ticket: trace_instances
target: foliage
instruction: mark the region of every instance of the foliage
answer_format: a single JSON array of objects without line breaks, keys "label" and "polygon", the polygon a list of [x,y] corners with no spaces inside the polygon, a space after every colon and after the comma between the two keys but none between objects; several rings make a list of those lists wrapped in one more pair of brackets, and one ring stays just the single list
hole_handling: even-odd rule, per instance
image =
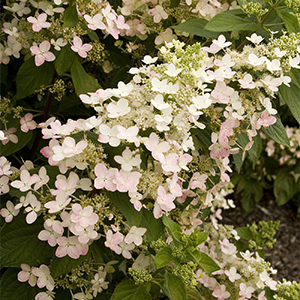
[{"label": "foliage", "polygon": [[[3,198],[0,214],[6,222],[1,229],[0,257],[3,268],[8,268],[1,280],[1,299],[21,298],[25,300],[78,299],[155,299],[166,297],[172,300],[209,299],[249,299],[253,296],[261,300],[285,296],[285,288],[272,279],[273,269],[264,259],[263,245],[272,247],[278,223],[261,223],[238,229],[218,224],[220,208],[234,204],[224,197],[233,190],[230,183],[231,161],[240,171],[238,189],[243,191],[243,203],[249,207],[262,196],[261,184],[242,176],[249,155],[253,167],[259,162],[264,148],[264,134],[284,146],[279,150],[295,152],[292,138],[283,125],[275,107],[275,100],[287,105],[298,122],[300,108],[297,96],[300,62],[299,1],[179,1],[169,0],[153,1],[55,0],[7,2],[2,13],[2,41],[0,45],[1,79],[0,126],[1,153],[0,162],[0,193]],[[290,166],[277,172],[273,192],[281,204],[291,197],[293,188],[292,178],[298,178],[299,169]],[[290,293],[297,295],[298,284],[291,283]],[[276,285],[281,289],[276,296]]]}]

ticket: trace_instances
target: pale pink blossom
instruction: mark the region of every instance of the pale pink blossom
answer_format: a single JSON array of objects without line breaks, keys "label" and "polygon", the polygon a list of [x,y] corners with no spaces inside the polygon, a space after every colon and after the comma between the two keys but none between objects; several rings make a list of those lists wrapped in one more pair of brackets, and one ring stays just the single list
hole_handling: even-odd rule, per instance
[{"label": "pale pink blossom", "polygon": [[109,143],[110,146],[115,147],[119,146],[120,142],[120,139],[117,137],[119,132],[118,131],[118,125],[116,125],[111,128],[107,125],[105,124],[101,124],[99,127],[100,134],[98,140],[99,142],[104,143]]},{"label": "pale pink blossom", "polygon": [[1,140],[3,145],[5,145],[10,141],[15,144],[18,143],[18,139],[17,135],[13,134],[18,130],[14,127],[12,127],[7,130],[3,130],[2,132],[4,133],[4,137],[6,138],[2,139]]},{"label": "pale pink blossom", "polygon": [[139,139],[137,137],[138,131],[139,133],[139,128],[136,126],[132,126],[126,129],[126,128],[120,125],[118,125],[118,131],[117,138],[126,140],[127,141],[131,143],[134,143],[136,147],[139,147],[140,143]]},{"label": "pale pink blossom", "polygon": [[11,163],[5,158],[7,157],[1,156],[0,159],[0,176],[5,175],[9,176],[10,175],[12,174],[11,167]]},{"label": "pale pink blossom", "polygon": [[140,246],[142,243],[142,236],[146,233],[147,229],[145,228],[133,226],[130,229],[130,230],[126,236],[125,237],[124,241],[128,244],[133,243],[138,246]]},{"label": "pale pink blossom", "polygon": [[40,66],[46,61],[50,62],[55,60],[55,55],[51,52],[49,51],[51,46],[49,42],[50,41],[44,40],[39,46],[35,45],[31,46],[30,49],[32,55],[35,55],[35,62],[36,66]]},{"label": "pale pink blossom", "polygon": [[117,190],[121,192],[136,192],[137,190],[137,186],[139,182],[139,179],[141,175],[139,172],[130,172],[120,171],[122,172],[117,172],[115,175],[115,177],[117,185]]},{"label": "pale pink blossom", "polygon": [[96,189],[100,189],[104,188],[110,191],[115,191],[116,189],[116,183],[114,182],[116,174],[118,171],[119,170],[115,168],[107,169],[105,165],[100,163],[98,163],[95,167],[94,171],[96,176],[94,183]]},{"label": "pale pink blossom", "polygon": [[114,158],[115,161],[121,165],[122,170],[129,172],[130,171],[135,167],[139,166],[141,162],[140,155],[135,155],[133,158],[133,154],[129,147],[125,147],[127,148],[122,152],[122,156],[116,155]]},{"label": "pale pink blossom", "polygon": [[244,283],[241,283],[240,286],[240,290],[239,295],[243,297],[245,297],[249,299],[250,299],[252,294],[255,290],[253,287],[246,287],[248,286]]},{"label": "pale pink blossom", "polygon": [[104,24],[102,20],[103,20],[103,16],[100,12],[92,17],[88,15],[85,14],[84,17],[88,24],[87,27],[93,30],[99,29],[103,30],[106,29],[106,25]]},{"label": "pale pink blossom", "polygon": [[9,191],[9,187],[8,182],[9,184],[9,178],[6,176],[1,176],[0,179],[0,195],[3,194],[8,193]]},{"label": "pale pink blossom", "polygon": [[35,195],[30,192],[32,191],[30,191],[27,196],[26,198],[28,197],[29,204],[25,209],[26,212],[28,213],[26,217],[26,222],[29,224],[31,224],[36,221],[37,217],[37,213],[39,213],[41,209],[41,202],[38,201]]},{"label": "pale pink blossom", "polygon": [[57,239],[62,236],[62,232],[60,233],[55,232],[53,228],[49,226],[45,223],[44,222],[44,227],[45,229],[41,231],[38,235],[38,238],[43,241],[47,241],[50,246],[53,247],[57,245]]},{"label": "pale pink blossom", "polygon": [[37,286],[40,288],[46,287],[48,289],[46,290],[52,291],[54,288],[54,280],[50,274],[50,271],[47,265],[42,265],[38,268],[33,268],[32,271],[33,274],[38,277],[37,282]]},{"label": "pale pink blossom", "polygon": [[37,124],[36,123],[33,119],[33,115],[31,113],[27,113],[25,116],[20,119],[21,129],[24,132],[28,132],[29,130],[33,130],[35,129]]},{"label": "pale pink blossom", "polygon": [[28,281],[28,282],[32,287],[36,285],[37,279],[37,277],[32,273],[32,269],[35,267],[30,267],[29,265],[25,264],[21,264],[21,269],[23,270],[19,272],[18,275],[18,279],[20,282],[24,282]]},{"label": "pale pink blossom", "polygon": [[67,255],[72,258],[74,259],[78,259],[80,255],[86,255],[88,251],[88,245],[86,244],[82,244],[78,241],[78,237],[76,236],[71,236],[67,238],[63,236],[58,238],[57,242],[59,246],[56,250],[55,255],[58,257],[63,257]]},{"label": "pale pink blossom", "polygon": [[156,201],[163,210],[167,212],[170,211],[176,207],[174,203],[175,198],[176,197],[172,194],[167,193],[165,189],[161,186],[159,186],[157,192],[157,197]]},{"label": "pale pink blossom", "polygon": [[36,174],[30,175],[30,173],[25,169],[21,172],[20,176],[20,180],[16,180],[10,183],[15,188],[19,189],[22,193],[23,192],[30,190],[32,185],[38,182],[39,180],[39,176]]},{"label": "pale pink blossom", "polygon": [[48,22],[46,22],[47,16],[47,14],[46,13],[42,13],[36,18],[31,16],[27,18],[27,21],[33,24],[32,27],[33,31],[37,32],[41,30],[43,28],[47,28],[51,26],[52,25]]},{"label": "pale pink blossom", "polygon": [[13,220],[13,217],[18,215],[19,211],[19,209],[16,209],[14,205],[11,201],[7,201],[6,204],[6,208],[2,208],[0,211],[0,215],[4,218],[5,218],[5,222],[9,223],[10,222]]},{"label": "pale pink blossom", "polygon": [[161,5],[156,5],[154,8],[149,10],[148,13],[153,16],[153,20],[155,23],[159,23],[161,20],[162,19],[166,19],[168,18],[168,14],[166,13]]},{"label": "pale pink blossom", "polygon": [[115,252],[118,254],[122,254],[123,257],[127,259],[131,259],[132,257],[132,256],[130,252],[130,251],[134,249],[135,247],[134,243],[131,243],[129,244],[123,241],[118,245],[118,249]]},{"label": "pale pink blossom", "polygon": [[131,108],[128,105],[128,100],[122,98],[117,102],[112,102],[108,104],[106,108],[108,112],[108,117],[113,118],[117,118],[125,115],[130,112]]},{"label": "pale pink blossom", "polygon": [[241,278],[241,274],[240,276],[236,271],[237,271],[235,267],[231,267],[229,270],[225,270],[225,272],[224,272],[228,277],[231,282],[235,282],[233,281],[237,280]]},{"label": "pale pink blossom", "polygon": [[266,109],[262,114],[260,119],[258,119],[258,123],[262,126],[265,126],[263,127],[267,128],[271,125],[276,123],[277,120],[276,117],[272,116],[270,116],[268,111]]},{"label": "pale pink blossom", "polygon": [[55,293],[51,291],[48,291],[44,292],[40,292],[35,296],[35,300],[53,300],[55,296]]},{"label": "pale pink blossom", "polygon": [[97,214],[93,212],[93,207],[89,205],[83,208],[82,208],[80,204],[76,203],[72,205],[72,213],[70,217],[70,220],[75,223],[76,223],[75,228],[77,231],[81,231],[85,228],[86,228],[90,225],[95,225],[98,221],[99,218]]},{"label": "pale pink blossom", "polygon": [[149,137],[150,138],[146,141],[145,145],[148,150],[152,152],[152,156],[157,160],[161,160],[159,159],[161,158],[163,153],[168,151],[170,149],[170,145],[169,143],[165,141],[161,142],[159,140],[159,136],[156,134],[152,132]]},{"label": "pale pink blossom", "polygon": [[233,43],[229,42],[226,42],[226,39],[224,35],[220,35],[217,40],[213,40],[213,44],[214,44],[219,47],[221,48],[225,48],[231,45]]},{"label": "pale pink blossom", "polygon": [[123,237],[122,233],[119,232],[113,233],[112,230],[108,230],[106,234],[106,240],[104,244],[106,244],[104,245],[114,251],[117,251],[120,243],[122,242],[124,237]]},{"label": "pale pink blossom", "polygon": [[76,36],[73,39],[73,46],[72,44],[71,48],[73,51],[78,53],[80,57],[86,58],[87,56],[87,52],[91,50],[92,49],[92,45],[88,44],[83,44],[83,43],[80,37]]},{"label": "pale pink blossom", "polygon": [[223,300],[226,299],[230,297],[230,293],[227,291],[226,290],[226,286],[224,285],[217,285],[217,287],[215,287],[213,293],[211,294],[219,300]]}]

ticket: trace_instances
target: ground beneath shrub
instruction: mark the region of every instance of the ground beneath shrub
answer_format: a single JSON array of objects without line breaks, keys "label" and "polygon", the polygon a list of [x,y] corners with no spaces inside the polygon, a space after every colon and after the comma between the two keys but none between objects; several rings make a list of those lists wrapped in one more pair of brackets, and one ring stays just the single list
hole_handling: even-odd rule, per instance
[{"label": "ground beneath shrub", "polygon": [[222,215],[223,217],[222,223],[233,225],[236,227],[242,227],[253,222],[266,221],[271,220],[275,221],[279,220],[280,222],[279,228],[275,237],[277,240],[272,250],[267,248],[266,255],[266,259],[271,262],[273,268],[277,269],[277,273],[274,277],[275,280],[281,280],[285,278],[290,281],[295,280],[300,282],[300,218],[297,218],[297,210],[291,202],[283,206],[277,206],[273,198],[267,194],[262,201],[258,203],[254,210],[249,214],[245,212],[239,203],[236,203],[236,209],[225,210]]}]

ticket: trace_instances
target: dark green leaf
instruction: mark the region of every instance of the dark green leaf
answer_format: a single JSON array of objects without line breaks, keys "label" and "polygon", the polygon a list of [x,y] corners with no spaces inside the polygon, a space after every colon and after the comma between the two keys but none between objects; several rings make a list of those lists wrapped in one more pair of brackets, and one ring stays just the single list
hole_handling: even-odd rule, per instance
[{"label": "dark green leaf", "polygon": [[96,78],[94,78],[86,73],[78,58],[76,57],[73,62],[73,63],[71,67],[71,74],[76,93],[79,97],[80,94],[85,94],[89,92],[95,92],[96,90],[100,88],[100,86]]},{"label": "dark green leaf", "polygon": [[243,154],[243,152],[240,148],[239,151],[239,152],[233,155],[232,155],[234,162],[235,165],[238,172],[239,174],[244,161],[242,158]]},{"label": "dark green leaf", "polygon": [[2,267],[19,267],[23,262],[31,266],[35,265],[39,265],[43,263],[48,263],[54,252],[53,248],[49,246],[47,242],[39,240],[37,236],[42,229],[43,231],[43,218],[39,217],[33,224],[27,224],[25,220],[25,216],[20,213],[17,217],[14,218],[12,222],[4,225],[1,230],[0,256]]},{"label": "dark green leaf", "polygon": [[210,38],[218,38],[219,34],[211,31],[205,30],[204,29],[204,28],[208,22],[207,20],[200,18],[196,18],[198,19],[191,19],[172,27],[171,28],[192,34],[198,36]]},{"label": "dark green leaf", "polygon": [[152,298],[150,294],[147,290],[144,285],[136,285],[133,281],[129,280],[127,280],[122,282],[117,285],[111,298],[111,300],[152,300]]},{"label": "dark green leaf", "polygon": [[50,267],[51,275],[54,279],[62,275],[64,275],[70,272],[70,271],[78,266],[84,262],[90,255],[90,253],[85,254],[87,255],[82,255],[77,259],[73,259],[67,255],[61,258],[54,256],[53,260],[51,262]]},{"label": "dark green leaf", "polygon": [[142,216],[142,220],[140,226],[146,228],[147,228],[146,236],[148,242],[155,241],[160,237],[164,235],[164,227],[161,219],[158,219],[154,218],[153,213],[143,208],[142,211],[143,215]]},{"label": "dark green leaf", "polygon": [[220,268],[216,262],[209,256],[205,253],[202,252],[198,250],[195,250],[189,253],[190,254],[193,261],[199,265],[206,274],[209,274],[220,269]]},{"label": "dark green leaf", "polygon": [[173,274],[166,272],[164,276],[165,279],[164,286],[165,291],[170,300],[187,300],[187,292],[184,284],[181,278],[180,278]]},{"label": "dark green leaf", "polygon": [[261,152],[262,150],[262,146],[261,137],[259,133],[254,137],[253,138],[254,143],[251,148],[251,149],[246,152],[249,154],[249,155],[252,162],[253,169],[254,169],[257,162],[260,157]]},{"label": "dark green leaf", "polygon": [[174,242],[178,244],[180,244],[181,243],[180,238],[182,231],[179,225],[173,221],[168,217],[165,214],[163,217],[163,223],[167,228],[172,237]]},{"label": "dark green leaf", "polygon": [[260,25],[246,18],[242,18],[232,14],[224,13],[225,12],[217,14],[208,22],[208,24],[203,28],[206,30],[217,32],[233,31],[240,30],[253,31],[257,31],[260,27]]},{"label": "dark green leaf", "polygon": [[59,288],[61,289],[55,289],[55,300],[72,300],[72,297],[69,289],[65,289]]},{"label": "dark green leaf", "polygon": [[278,173],[274,182],[274,186],[273,191],[276,201],[278,205],[283,205],[289,201],[293,196],[295,194],[296,188],[296,182],[293,176],[285,169],[283,169]]},{"label": "dark green leaf", "polygon": [[250,212],[261,199],[263,195],[263,189],[260,182],[252,178],[250,178],[246,183],[244,190],[241,195],[242,199],[241,198],[242,207],[246,210],[244,211]]},{"label": "dark green leaf", "polygon": [[55,69],[58,75],[61,76],[66,72],[69,71],[71,67],[76,56],[76,54],[71,48],[69,44],[67,44],[67,45],[63,47],[59,54],[57,58],[54,62]]},{"label": "dark green leaf", "polygon": [[0,68],[0,82],[1,84],[5,84],[5,85],[7,84],[6,79],[7,81],[8,67],[9,66],[2,64]]},{"label": "dark green leaf", "polygon": [[292,75],[292,83],[296,85],[300,90],[300,69],[294,68],[293,67],[291,71]]},{"label": "dark green leaf", "polygon": [[246,239],[248,240],[253,239],[253,234],[249,228],[247,227],[240,227],[235,229],[237,232],[240,238]]},{"label": "dark green leaf", "polygon": [[159,251],[156,255],[154,259],[154,262],[157,269],[167,266],[171,263],[176,263],[178,266],[180,262],[179,261],[177,258],[173,257],[171,253],[172,251],[169,247],[165,247]]},{"label": "dark green leaf", "polygon": [[286,132],[285,128],[282,123],[279,116],[277,114],[276,116],[277,120],[276,123],[270,126],[267,129],[263,127],[261,128],[263,132],[276,142],[283,145],[287,147],[290,147],[289,139]]},{"label": "dark green leaf", "polygon": [[21,269],[11,268],[7,270],[6,270],[1,278],[0,285],[1,285],[0,292],[0,299],[3,300],[20,300],[18,299],[27,300],[34,300],[36,294],[40,292],[42,290],[37,287],[32,287],[27,283],[29,282],[22,282],[18,281],[17,276]]},{"label": "dark green leaf", "polygon": [[76,5],[71,5],[65,9],[63,19],[64,17],[64,26],[69,27],[75,27],[77,24],[79,20],[78,17],[77,9]]},{"label": "dark green leaf", "polygon": [[299,23],[297,17],[293,14],[292,10],[288,8],[283,8],[285,9],[280,9],[276,10],[276,11],[278,15],[282,20],[284,22],[285,26],[289,33],[298,33],[299,31]]},{"label": "dark green leaf", "polygon": [[178,7],[180,2],[180,0],[171,0],[171,4],[170,7],[173,8]]},{"label": "dark green leaf", "polygon": [[185,288],[187,289],[187,299],[190,300],[202,300],[201,294],[200,293],[195,286],[195,288],[189,287]]},{"label": "dark green leaf", "polygon": [[108,196],[113,204],[115,204],[121,212],[125,217],[131,226],[140,226],[142,218],[142,211],[138,211],[136,210],[131,202],[127,193],[113,192],[108,192]]},{"label": "dark green leaf", "polygon": [[53,63],[45,62],[39,67],[35,66],[34,57],[32,57],[25,61],[20,68],[17,75],[16,80],[17,93],[14,98],[15,100],[22,99],[34,93],[38,89],[39,89],[41,85],[47,85],[51,83],[53,78],[54,72],[55,72]]},{"label": "dark green leaf", "polygon": [[281,85],[279,89],[279,94],[280,96],[288,106],[292,114],[300,125],[300,108],[299,93],[300,87],[295,84],[291,83],[290,84],[290,88],[285,85]]}]

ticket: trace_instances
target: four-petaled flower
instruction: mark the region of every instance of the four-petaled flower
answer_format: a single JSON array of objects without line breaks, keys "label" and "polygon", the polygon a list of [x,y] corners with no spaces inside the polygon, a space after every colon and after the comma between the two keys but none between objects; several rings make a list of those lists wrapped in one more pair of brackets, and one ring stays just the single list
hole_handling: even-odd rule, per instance
[{"label": "four-petaled flower", "polygon": [[88,44],[83,44],[83,43],[80,37],[76,36],[73,39],[73,46],[72,44],[71,48],[73,51],[78,53],[80,57],[86,58],[87,56],[87,52],[91,50],[92,49],[92,45]]},{"label": "four-petaled flower", "polygon": [[49,51],[51,46],[49,42],[50,41],[44,40],[38,47],[36,44],[30,47],[30,52],[31,50],[32,55],[35,55],[35,62],[36,66],[40,66],[46,61],[50,62],[55,60],[55,55],[51,52]]}]

